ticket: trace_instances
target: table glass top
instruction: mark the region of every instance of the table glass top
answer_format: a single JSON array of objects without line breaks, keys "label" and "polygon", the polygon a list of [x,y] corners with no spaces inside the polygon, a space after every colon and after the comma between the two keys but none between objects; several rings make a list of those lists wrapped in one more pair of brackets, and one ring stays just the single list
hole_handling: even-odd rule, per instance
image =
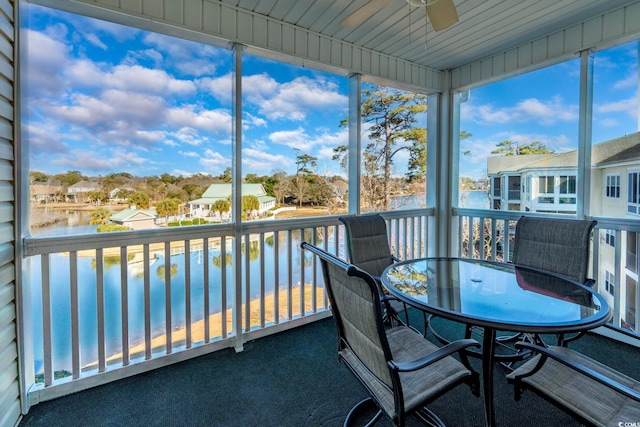
[{"label": "table glass top", "polygon": [[400,262],[389,267],[383,275],[383,283],[393,295],[437,314],[449,314],[453,317],[476,320],[478,324],[487,323],[520,327],[524,326],[550,328],[583,325],[589,323],[605,323],[609,315],[609,307],[600,295],[587,288],[555,276],[508,264],[466,259],[455,259],[435,258]]}]

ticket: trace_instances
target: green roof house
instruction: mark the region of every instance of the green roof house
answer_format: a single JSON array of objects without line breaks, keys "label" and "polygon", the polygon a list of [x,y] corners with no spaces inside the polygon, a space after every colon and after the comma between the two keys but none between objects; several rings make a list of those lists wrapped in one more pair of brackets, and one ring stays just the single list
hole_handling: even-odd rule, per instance
[{"label": "green roof house", "polygon": [[154,209],[141,210],[134,208],[127,208],[117,213],[110,217],[111,222],[129,227],[134,230],[149,229],[154,227],[156,219],[158,215]]},{"label": "green roof house", "polygon": [[[197,217],[201,217],[218,216],[218,212],[212,212],[211,207],[217,200],[230,199],[233,191],[232,184],[224,183],[219,184],[211,184],[203,194],[201,198],[188,202],[192,216]],[[259,202],[259,208],[256,213],[260,215],[275,207],[277,199],[267,194],[262,184],[255,184],[243,183],[241,191],[243,196],[247,196],[251,195],[256,196]],[[220,220],[229,218],[229,212],[223,213]]]}]

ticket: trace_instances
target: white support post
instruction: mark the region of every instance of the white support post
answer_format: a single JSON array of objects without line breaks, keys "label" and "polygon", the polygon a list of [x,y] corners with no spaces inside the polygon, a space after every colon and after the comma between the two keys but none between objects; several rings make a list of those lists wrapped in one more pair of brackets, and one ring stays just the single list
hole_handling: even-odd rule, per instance
[{"label": "white support post", "polygon": [[580,71],[580,84],[579,121],[577,179],[577,218],[581,219],[589,215],[590,211],[591,162],[592,138],[592,114],[593,92],[593,53],[587,50],[580,53],[581,60]]},{"label": "white support post", "polygon": [[348,153],[348,183],[349,187],[348,204],[348,210],[349,214],[356,214],[360,213],[360,192],[361,182],[360,178],[361,170],[361,92],[361,75],[356,74],[349,76],[349,111],[348,128],[349,132]]},{"label": "white support post", "polygon": [[233,322],[236,339],[234,348],[236,352],[242,351],[243,347],[242,306],[243,289],[242,282],[242,264],[241,260],[242,248],[242,175],[241,160],[242,136],[242,44],[233,44],[235,64],[233,100],[234,112],[233,116],[234,136],[232,143],[232,185],[233,189],[232,206],[232,216],[235,227],[235,232],[232,256],[234,268],[233,273],[234,277],[230,278],[231,283],[235,283],[235,295],[233,305]]}]

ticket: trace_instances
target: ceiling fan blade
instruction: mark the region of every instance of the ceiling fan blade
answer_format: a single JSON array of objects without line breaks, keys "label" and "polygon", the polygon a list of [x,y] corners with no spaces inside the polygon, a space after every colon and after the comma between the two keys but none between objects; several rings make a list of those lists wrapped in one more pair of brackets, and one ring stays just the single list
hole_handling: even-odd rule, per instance
[{"label": "ceiling fan blade", "polygon": [[458,15],[453,0],[430,0],[426,2],[426,12],[434,30],[439,31],[445,29],[458,22]]},{"label": "ceiling fan blade", "polygon": [[381,10],[390,0],[370,0],[364,5],[345,18],[341,23],[342,26],[347,27],[357,27],[368,19],[373,15]]}]

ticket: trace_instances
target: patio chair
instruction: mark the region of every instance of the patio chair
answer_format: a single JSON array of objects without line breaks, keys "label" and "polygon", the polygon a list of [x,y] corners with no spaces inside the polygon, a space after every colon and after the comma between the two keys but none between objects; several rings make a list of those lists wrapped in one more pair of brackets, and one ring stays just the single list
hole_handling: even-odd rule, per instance
[{"label": "patio chair", "polygon": [[538,354],[507,375],[507,380],[514,385],[514,397],[516,401],[520,400],[523,391],[528,388],[588,425],[602,426],[635,425],[640,419],[640,382],[621,373],[604,364],[592,359],[581,353],[563,346],[541,346],[530,343],[522,342],[515,345]]},{"label": "patio chair", "polygon": [[[536,218],[523,216],[517,221],[513,253],[511,261],[515,264],[522,266],[546,271],[591,287],[595,284],[595,280],[588,278],[590,240],[593,229],[598,222],[586,220],[544,218]],[[558,335],[558,345],[564,345],[584,335],[584,331],[568,338],[563,335]]]},{"label": "patio chair", "polygon": [[547,271],[592,287],[595,281],[587,277],[589,264],[589,253],[591,233],[597,222],[588,220],[561,219],[549,218],[535,218],[523,216],[517,221],[513,255],[511,260],[514,264]]},{"label": "patio chair", "polygon": [[[348,367],[369,392],[370,397],[356,404],[347,415],[343,425],[348,426],[363,409],[372,404],[377,405],[377,412],[368,425],[372,424],[384,414],[390,418],[394,425],[404,426],[407,416],[414,415],[422,421],[431,425],[442,426],[442,421],[432,412],[424,406],[463,382],[469,385],[474,395],[479,396],[479,375],[470,367],[463,349],[480,345],[474,340],[458,340],[440,349],[414,330],[404,325],[389,327],[383,323],[383,311],[378,286],[374,278],[365,271],[303,241],[301,247],[318,256],[321,261],[324,280],[337,330],[339,359]],[[461,362],[450,356],[455,353],[459,354]]]},{"label": "patio chair", "polygon": [[[380,278],[384,269],[399,259],[393,255],[390,248],[386,222],[383,217],[378,214],[367,214],[365,215],[357,215],[343,216],[338,219],[345,225],[347,255],[350,262],[368,273],[375,279],[380,295],[385,296],[384,302],[385,310],[385,320],[391,322],[399,322],[410,326],[409,314],[405,303],[389,296],[383,287]],[[427,328],[427,314],[422,312],[424,324],[423,333],[426,334]],[[404,320],[400,316],[400,312],[404,312]]]}]

